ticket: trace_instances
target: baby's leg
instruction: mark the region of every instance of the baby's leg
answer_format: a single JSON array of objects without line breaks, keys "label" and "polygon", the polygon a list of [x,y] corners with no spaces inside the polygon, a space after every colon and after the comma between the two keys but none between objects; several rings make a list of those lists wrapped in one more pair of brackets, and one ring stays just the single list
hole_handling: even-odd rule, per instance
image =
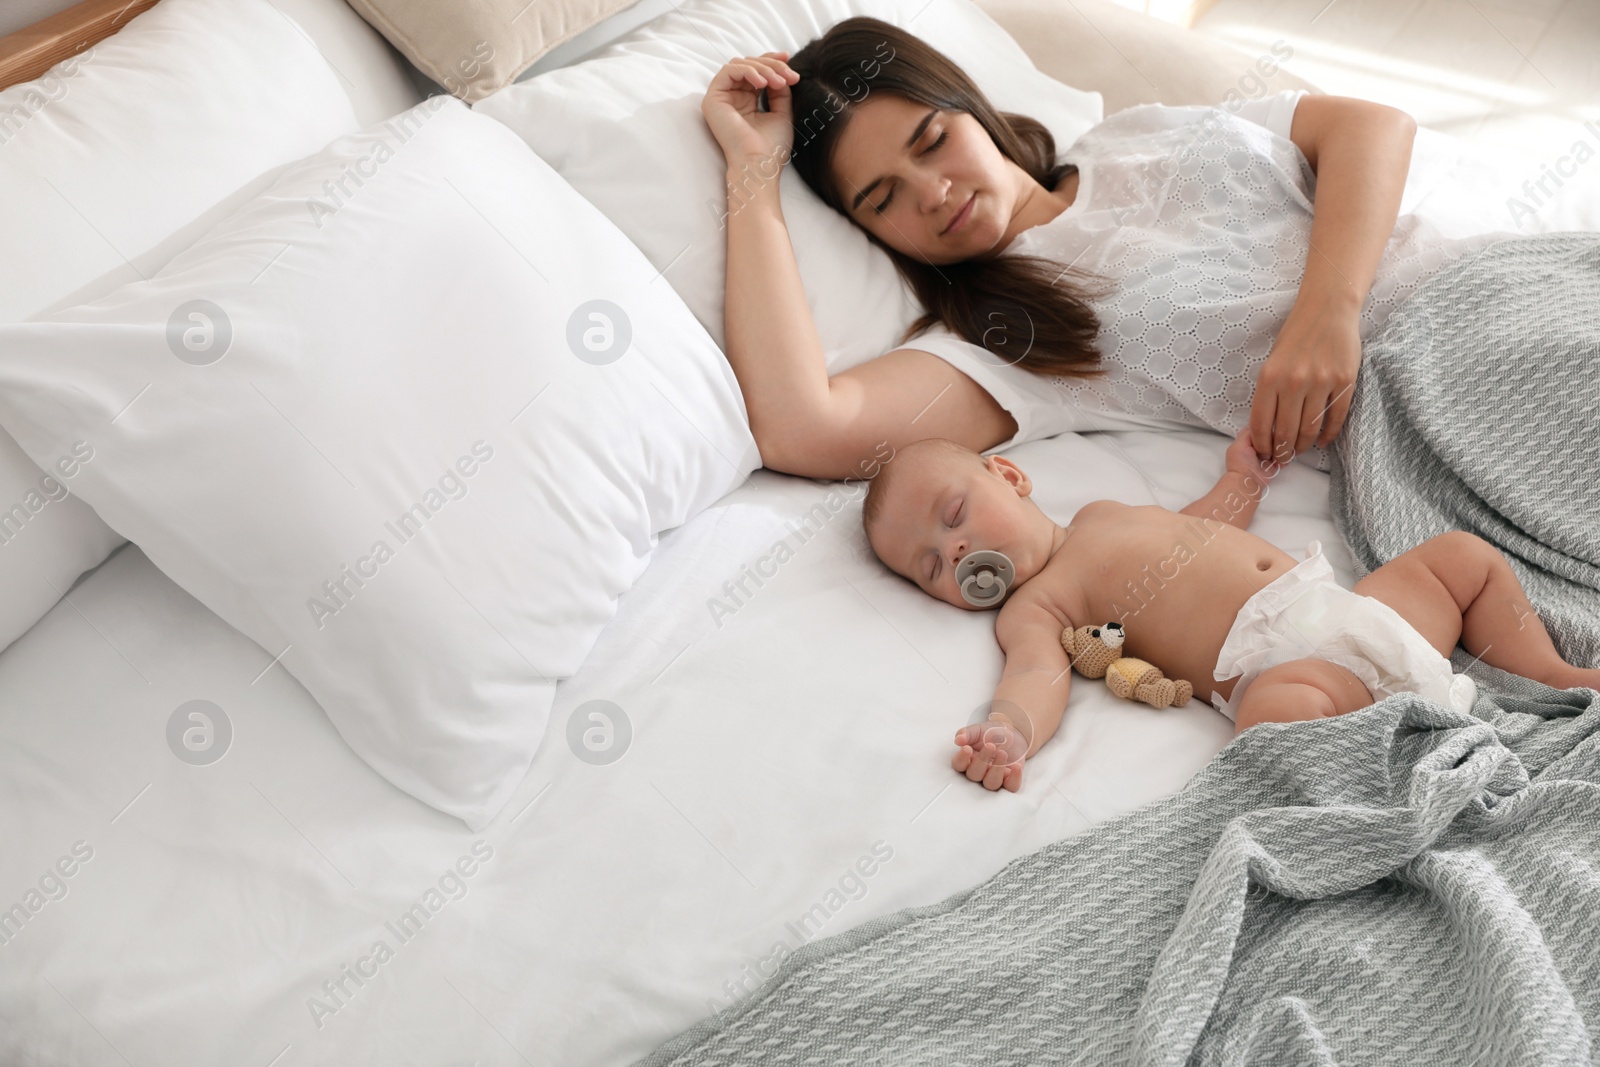
[{"label": "baby's leg", "polygon": [[1498,668],[1559,688],[1586,687],[1600,689],[1600,671],[1573,667],[1561,659],[1505,557],[1497,548],[1475,535],[1459,530],[1436,536],[1395,558],[1356,583],[1353,591],[1383,601],[1422,634],[1444,656],[1448,659],[1458,642],[1473,655]]},{"label": "baby's leg", "polygon": [[1236,713],[1236,735],[1251,726],[1264,722],[1286,722],[1336,716],[1365,707],[1373,703],[1372,695],[1354,673],[1341,666],[1320,659],[1299,659],[1276,665],[1258,675],[1243,695]]}]

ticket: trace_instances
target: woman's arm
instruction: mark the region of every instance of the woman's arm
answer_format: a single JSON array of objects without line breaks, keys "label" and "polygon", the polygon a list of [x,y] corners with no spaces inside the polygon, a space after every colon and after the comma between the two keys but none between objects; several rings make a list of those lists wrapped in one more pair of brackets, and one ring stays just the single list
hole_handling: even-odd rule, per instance
[{"label": "woman's arm", "polygon": [[[786,51],[730,60],[714,77],[701,109],[725,156],[728,188],[725,350],[744,396],[752,431],[766,467],[795,474],[826,478],[871,477],[884,459],[883,444],[895,449],[927,437],[946,437],[981,452],[1014,435],[1016,423],[986,391],[940,358],[918,350],[900,349],[829,379],[822,347],[807,303],[781,207],[778,178],[790,155],[794,135],[790,83],[799,77],[788,65]],[[770,111],[759,109],[758,92],[766,90]]]},{"label": "woman's arm", "polygon": [[781,210],[777,176],[762,181],[755,163],[727,167],[729,198],[725,316],[725,351],[743,392],[753,434],[766,467],[802,476],[828,478],[861,477],[880,456],[883,442],[895,449],[928,437],[946,437],[982,453],[1016,433],[1016,421],[978,384],[935,355],[915,349],[899,349],[830,378]]},{"label": "woman's arm", "polygon": [[1360,361],[1359,314],[1394,226],[1409,167],[1416,122],[1405,112],[1380,104],[1339,96],[1305,95],[1296,106],[1290,135],[1317,175],[1310,250],[1297,299],[1258,378],[1251,418],[1252,441],[1261,456],[1280,456],[1331,443],[1343,426]]},{"label": "woman's arm", "polygon": [[1300,298],[1335,303],[1357,313],[1370,289],[1384,249],[1394,229],[1410,161],[1417,123],[1408,113],[1384,105],[1348,97],[1306,95],[1297,104],[1290,137],[1303,152],[1317,177],[1311,242],[1312,246],[1300,290]]}]

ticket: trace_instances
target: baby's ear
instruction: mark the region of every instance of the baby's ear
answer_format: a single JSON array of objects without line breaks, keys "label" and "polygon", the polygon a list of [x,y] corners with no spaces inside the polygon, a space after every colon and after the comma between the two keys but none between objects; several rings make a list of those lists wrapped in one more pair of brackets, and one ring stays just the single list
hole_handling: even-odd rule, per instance
[{"label": "baby's ear", "polygon": [[1025,472],[1013,462],[997,455],[987,456],[985,461],[990,471],[997,474],[1008,482],[1018,491],[1019,495],[1026,496],[1031,492],[1031,480]]}]

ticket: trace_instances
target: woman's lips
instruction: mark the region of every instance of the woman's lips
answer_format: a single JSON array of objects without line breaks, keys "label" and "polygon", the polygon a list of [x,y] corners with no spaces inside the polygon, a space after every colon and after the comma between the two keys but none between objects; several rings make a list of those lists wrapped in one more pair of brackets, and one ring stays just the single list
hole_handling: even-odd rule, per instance
[{"label": "woman's lips", "polygon": [[974,193],[952,221],[944,232],[946,234],[954,233],[965,223],[970,215],[975,204],[976,193]]}]

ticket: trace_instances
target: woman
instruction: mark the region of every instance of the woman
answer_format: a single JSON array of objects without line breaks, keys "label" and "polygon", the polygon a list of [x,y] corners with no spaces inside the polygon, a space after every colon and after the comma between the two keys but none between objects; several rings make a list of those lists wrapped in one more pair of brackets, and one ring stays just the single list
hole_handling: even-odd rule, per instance
[{"label": "woman", "polygon": [[716,74],[702,103],[704,117],[725,154],[730,183],[766,162],[791,162],[812,189],[887,252],[927,312],[893,351],[829,378],[785,227],[776,180],[741,188],[739,209],[728,214],[726,346],[766,466],[810,477],[861,476],[883,452],[928,437],[946,437],[980,452],[1074,428],[1113,428],[1161,421],[1210,426],[1232,436],[1248,424],[1257,454],[1283,462],[1314,445],[1319,468],[1347,413],[1365,339],[1430,272],[1501,234],[1446,241],[1413,216],[1396,226],[1416,124],[1405,112],[1357,99],[1289,94],[1249,103],[1235,116],[1215,108],[1140,107],[1113,115],[1084,135],[1058,160],[1052,135],[1033,119],[997,112],[958,66],[914,36],[880,20],[858,16],[839,23],[790,59],[783,51],[731,60]]}]

